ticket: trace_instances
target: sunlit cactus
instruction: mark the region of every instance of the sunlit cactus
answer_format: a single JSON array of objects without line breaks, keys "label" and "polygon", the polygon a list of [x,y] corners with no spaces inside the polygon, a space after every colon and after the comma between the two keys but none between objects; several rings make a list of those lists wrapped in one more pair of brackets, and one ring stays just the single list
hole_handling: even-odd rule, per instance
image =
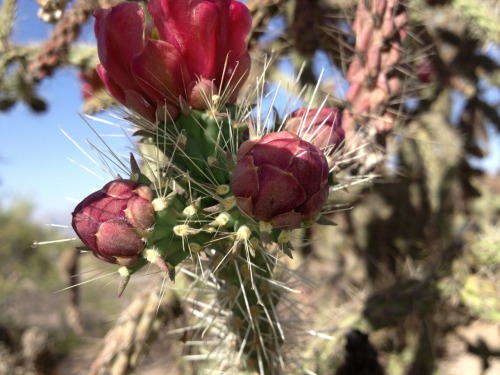
[{"label": "sunlit cactus", "polygon": [[[52,30],[46,41],[23,45],[16,42],[14,19],[19,0],[5,0],[0,7],[0,111],[13,110],[20,101],[39,113],[47,110],[41,83],[60,68],[73,67],[80,74],[86,114],[108,109],[114,126],[132,142],[124,154],[105,143],[105,152],[92,144],[109,174],[102,187],[82,200],[73,210],[72,227],[81,241],[71,237],[72,260],[64,266],[64,280],[72,286],[73,331],[80,336],[89,328],[85,308],[79,309],[77,296],[81,284],[104,303],[90,309],[92,323],[100,313],[113,324],[90,368],[90,374],[142,372],[151,363],[145,354],[156,339],[168,341],[168,352],[174,363],[161,363],[163,372],[245,374],[336,374],[371,372],[391,374],[451,374],[440,366],[450,359],[446,344],[471,322],[498,323],[498,182],[476,169],[500,120],[491,92],[498,85],[497,26],[494,21],[499,9],[491,1],[315,0],[205,0],[93,1],[39,0],[38,14]],[[460,338],[470,353],[481,353],[485,370],[495,351]],[[97,44],[86,44],[76,38],[92,24]],[[7,257],[9,268],[13,259],[30,260],[14,251]],[[110,315],[107,308],[118,303],[124,313]],[[109,120],[90,116],[89,123]]]},{"label": "sunlit cactus", "polygon": [[[113,8],[96,12],[96,32],[100,61],[98,72],[110,93],[136,115],[137,134],[148,150],[139,166],[132,157],[129,179],[113,181],[78,205],[73,215],[73,226],[77,234],[96,256],[108,263],[118,263],[121,280],[119,295],[123,293],[128,282],[140,268],[149,263],[157,264],[174,282],[179,266],[190,260],[201,273],[200,278],[209,276],[217,286],[216,299],[211,302],[227,312],[228,335],[234,336],[234,350],[241,357],[232,365],[264,374],[282,374],[285,370],[284,354],[280,348],[286,339],[278,313],[278,306],[286,289],[275,278],[276,262],[283,253],[292,257],[291,231],[301,227],[311,227],[320,217],[330,190],[330,166],[324,153],[340,147],[343,137],[339,115],[335,109],[317,141],[313,130],[271,132],[271,128],[258,135],[247,112],[252,108],[234,104],[238,92],[249,72],[250,65],[248,53],[244,47],[250,23],[250,16],[245,6],[235,1],[199,2],[196,6],[170,1],[151,1],[147,6],[155,24],[146,24],[146,10],[136,3],[123,3]],[[213,44],[202,48],[194,41],[209,35]],[[302,139],[308,131],[310,142],[319,141],[318,147]],[[123,39],[125,29],[129,38]],[[213,23],[205,23],[215,16]]]}]

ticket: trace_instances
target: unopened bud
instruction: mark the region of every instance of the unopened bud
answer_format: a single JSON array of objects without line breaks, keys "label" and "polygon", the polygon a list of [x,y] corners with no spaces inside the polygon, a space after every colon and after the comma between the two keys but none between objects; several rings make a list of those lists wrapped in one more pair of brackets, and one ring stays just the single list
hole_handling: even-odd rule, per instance
[{"label": "unopened bud", "polygon": [[93,253],[98,258],[109,263],[127,266],[133,265],[144,248],[145,243],[142,237],[147,236],[147,232],[154,224],[156,219],[152,202],[152,192],[149,187],[132,180],[117,179],[108,183],[100,190],[90,195],[77,205],[73,213],[72,227],[83,242]]},{"label": "unopened bud", "polygon": [[329,190],[328,178],[329,172],[328,163],[323,153],[314,145],[303,140],[295,134],[287,131],[282,131],[268,134],[257,140],[247,140],[239,147],[237,164],[232,172],[231,187],[239,209],[249,216],[259,221],[270,222],[274,228],[291,229],[299,228],[303,220],[317,217],[327,199]]}]

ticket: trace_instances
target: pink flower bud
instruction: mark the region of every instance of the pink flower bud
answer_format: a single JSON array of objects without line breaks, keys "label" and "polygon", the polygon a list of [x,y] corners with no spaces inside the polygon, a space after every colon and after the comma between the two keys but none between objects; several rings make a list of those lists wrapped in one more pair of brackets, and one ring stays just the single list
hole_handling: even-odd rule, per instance
[{"label": "pink flower bud", "polygon": [[345,134],[342,124],[342,116],[340,111],[336,108],[325,107],[320,109],[312,109],[302,108],[293,112],[291,116],[284,125],[285,130],[298,134],[302,139],[311,143],[315,146],[321,149],[325,149],[328,151],[335,151],[344,140]]},{"label": "pink flower bud", "polygon": [[120,179],[109,182],[100,190],[91,194],[78,204],[73,213],[72,226],[78,236],[97,258],[110,263],[129,266],[134,264],[146,244],[140,236],[155,223],[155,212],[151,202],[153,197],[152,190],[148,187],[131,180],[124,180]]},{"label": "pink flower bud", "polygon": [[[166,108],[174,114],[179,114],[179,97],[194,108],[206,109],[206,102],[201,100],[199,89],[208,86],[215,89],[214,94],[225,94],[229,103],[233,103],[248,74],[250,66],[250,57],[247,50],[246,39],[251,27],[251,15],[247,7],[240,2],[231,0],[210,1],[206,0],[185,1],[173,0],[150,0],[147,7],[153,21],[146,25],[144,10],[135,2],[125,2],[108,9],[100,9],[95,12],[96,21],[95,26],[99,58],[101,63],[97,68],[98,72],[111,94],[124,105],[153,121]],[[200,81],[204,82],[201,86],[196,84]]]},{"label": "pink flower bud", "polygon": [[273,227],[291,229],[299,227],[304,219],[316,219],[327,199],[329,190],[328,179],[329,170],[326,158],[318,148],[290,132],[284,131],[269,134],[258,140],[250,140],[243,143],[240,147],[237,157],[237,163],[232,173],[231,188],[236,198],[238,207],[246,214],[261,221],[270,222]]}]

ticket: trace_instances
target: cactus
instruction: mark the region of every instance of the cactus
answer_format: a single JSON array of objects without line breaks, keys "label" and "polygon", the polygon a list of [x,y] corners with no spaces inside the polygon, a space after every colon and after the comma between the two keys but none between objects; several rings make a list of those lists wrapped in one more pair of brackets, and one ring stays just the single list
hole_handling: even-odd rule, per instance
[{"label": "cactus", "polygon": [[[246,2],[253,16],[251,23],[246,11],[233,16],[231,8],[245,9],[229,0],[178,3],[170,0],[129,2],[111,10],[120,0],[85,2],[55,1],[39,1],[45,19],[54,22],[54,33],[45,44],[18,46],[9,39],[16,1],[5,1],[2,6],[0,58],[0,110],[6,110],[22,99],[37,111],[46,108],[37,91],[38,84],[58,69],[73,66],[81,70],[90,112],[117,104],[134,131],[134,157],[113,181],[149,188],[144,221],[121,198],[112,204],[104,190],[91,195],[75,211],[74,227],[88,249],[116,272],[123,304],[138,284],[142,295],[117,321],[92,369],[97,372],[141,371],[139,363],[151,342],[144,338],[150,327],[153,341],[164,316],[161,295],[175,289],[183,309],[182,322],[171,335],[182,334],[183,349],[175,348],[175,356],[183,351],[193,371],[221,373],[341,373],[367,365],[390,374],[438,372],[449,333],[473,320],[498,321],[497,233],[498,207],[493,184],[470,166],[470,156],[482,157],[487,153],[485,118],[498,127],[498,112],[484,91],[498,80],[498,64],[485,48],[498,32],[492,1],[350,1],[274,0]],[[97,12],[97,48],[73,42],[96,4],[106,9]],[[135,9],[136,18],[106,26],[118,9]],[[282,87],[290,62],[295,70],[292,87]],[[466,102],[464,109],[452,106],[458,92]],[[374,166],[380,183],[369,186]],[[104,98],[101,85],[106,85],[114,99]],[[284,110],[276,87],[287,94]],[[250,72],[246,39],[254,59]],[[318,61],[332,63],[319,72]],[[106,205],[117,209],[109,218]],[[338,227],[315,225],[336,222]],[[122,336],[122,346],[112,345]],[[260,60],[266,52],[274,57]],[[77,315],[75,329],[81,329]]]},{"label": "cactus", "polygon": [[[324,207],[330,186],[337,183],[328,177],[334,161],[329,164],[322,150],[289,131],[272,131],[279,128],[279,121],[268,129],[258,129],[250,115],[251,108],[233,104],[249,72],[248,52],[240,49],[249,28],[249,12],[241,3],[230,1],[216,3],[182,4],[171,1],[151,1],[148,5],[149,14],[137,4],[125,3],[96,13],[96,32],[101,63],[98,72],[111,94],[133,112],[132,120],[138,128],[135,134],[148,149],[140,162],[131,156],[129,176],[111,182],[82,201],[73,212],[73,227],[86,246],[101,260],[118,265],[121,281],[117,294],[122,295],[130,278],[148,263],[156,264],[174,282],[180,266],[190,261],[197,270],[198,280],[208,279],[216,291],[211,310],[205,312],[209,317],[218,311],[226,320],[227,331],[218,337],[232,338],[235,363],[217,365],[226,368],[235,366],[262,374],[280,374],[285,372],[285,357],[281,348],[285,342],[284,326],[278,313],[288,289],[277,280],[279,258],[283,254],[292,257],[291,230],[314,225]],[[213,49],[201,50],[192,44],[191,39],[215,35],[210,41],[228,57],[213,57]],[[333,137],[324,136],[320,146],[329,153],[341,144],[335,132]],[[212,16],[220,17],[219,22],[200,35],[199,21]],[[158,28],[144,30],[143,20],[150,15]],[[161,23],[167,13],[171,27],[164,29]],[[130,34],[129,40],[121,39],[125,26]],[[149,49],[154,49],[158,56],[151,60]],[[231,40],[221,33],[232,30]],[[339,123],[333,131],[342,133]],[[179,17],[187,12],[188,19]]]}]

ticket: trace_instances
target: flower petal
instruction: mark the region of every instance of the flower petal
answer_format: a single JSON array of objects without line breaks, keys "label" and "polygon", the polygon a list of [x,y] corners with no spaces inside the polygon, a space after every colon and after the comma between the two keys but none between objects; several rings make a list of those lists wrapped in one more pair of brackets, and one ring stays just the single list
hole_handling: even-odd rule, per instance
[{"label": "flower petal", "polygon": [[180,94],[186,94],[185,86],[193,80],[187,71],[183,69],[184,65],[184,61],[178,51],[170,44],[163,41],[155,40],[148,40],[143,51],[132,60],[131,68],[138,85],[145,94],[156,102],[163,103],[167,101],[174,104],[178,104]]},{"label": "flower petal", "polygon": [[328,197],[329,193],[329,185],[325,183],[325,186],[312,196],[305,202],[296,209],[301,212],[305,220],[306,219],[316,219]]},{"label": "flower petal", "polygon": [[131,2],[125,2],[108,9],[100,9],[95,12],[95,16],[96,20],[94,28],[97,41],[99,59],[102,65],[115,83],[123,89],[135,89],[137,86],[131,74],[130,62],[135,55],[142,51],[144,43],[143,39],[144,25],[144,14],[141,8],[138,4]]},{"label": "flower petal", "polygon": [[126,106],[125,96],[123,88],[118,85],[109,75],[108,73],[102,65],[103,64],[98,64],[96,67],[97,72],[110,94],[120,102]]},{"label": "flower petal", "polygon": [[156,120],[156,108],[145,99],[143,95],[141,95],[138,91],[134,90],[126,90],[124,94],[125,96],[125,103],[126,107],[154,123]]},{"label": "flower petal", "polygon": [[252,17],[248,8],[242,3],[238,1],[231,1],[229,8],[229,23],[231,28],[229,36],[229,41],[228,50],[232,52],[234,56],[238,56],[247,51],[247,46],[246,39],[250,32],[252,25]]},{"label": "flower petal", "polygon": [[223,46],[218,43],[218,25],[227,23],[221,13],[227,1],[205,1],[201,0],[189,1],[167,0],[149,1],[148,7],[161,39],[173,45],[182,54],[188,66],[188,70],[199,77],[213,78],[215,57],[219,53],[224,53]]},{"label": "flower petal", "polygon": [[301,151],[295,155],[290,165],[286,170],[294,175],[300,182],[305,190],[307,195],[310,196],[316,193],[322,186],[328,175],[328,164],[326,159],[320,151],[309,143],[304,141],[300,141]]},{"label": "flower petal", "polygon": [[142,230],[146,230],[151,227],[152,227],[156,220],[154,208],[151,202],[139,196],[133,196],[128,202],[127,207],[125,211],[125,216],[130,224],[135,228]]},{"label": "flower petal", "polygon": [[236,102],[238,94],[240,90],[243,86],[249,74],[251,66],[251,59],[249,53],[245,51],[243,54],[238,57],[235,61],[228,65],[224,73],[224,80],[220,83],[224,86],[221,88],[221,92],[226,95],[227,90],[228,103],[232,103]]}]

